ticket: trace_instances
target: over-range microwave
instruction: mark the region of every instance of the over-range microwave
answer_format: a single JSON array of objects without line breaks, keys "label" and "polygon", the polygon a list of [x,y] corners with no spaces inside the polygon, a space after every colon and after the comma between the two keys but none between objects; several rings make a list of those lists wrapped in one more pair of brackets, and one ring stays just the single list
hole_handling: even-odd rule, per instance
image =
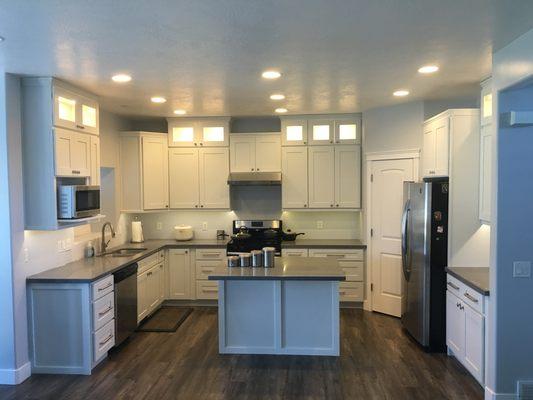
[{"label": "over-range microwave", "polygon": [[78,185],[60,185],[58,188],[58,219],[71,219],[84,218],[98,215],[100,212],[100,186]]}]

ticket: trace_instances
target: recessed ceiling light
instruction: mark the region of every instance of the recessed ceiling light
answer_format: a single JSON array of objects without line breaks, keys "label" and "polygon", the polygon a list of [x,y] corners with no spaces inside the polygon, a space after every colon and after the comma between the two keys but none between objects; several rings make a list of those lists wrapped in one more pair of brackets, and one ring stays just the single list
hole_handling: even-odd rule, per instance
[{"label": "recessed ceiling light", "polygon": [[161,104],[166,102],[166,99],[163,97],[155,96],[151,98],[151,100],[153,103],[157,103]]},{"label": "recessed ceiling light", "polygon": [[174,109],[174,114],[179,115],[184,115],[186,114],[186,110],[180,109],[176,109],[175,111]]},{"label": "recessed ceiling light", "polygon": [[277,113],[286,113],[288,110],[285,108],[276,108],[275,111]]},{"label": "recessed ceiling light", "polygon": [[409,95],[409,91],[407,90],[398,90],[394,92],[393,91],[393,95],[397,97],[403,97]]},{"label": "recessed ceiling light", "polygon": [[438,71],[439,69],[439,67],[435,65],[427,65],[420,67],[418,70],[419,73],[424,74],[430,74]]},{"label": "recessed ceiling light", "polygon": [[6,41],[5,40],[5,38],[1,36],[0,37],[0,42]]},{"label": "recessed ceiling light", "polygon": [[285,95],[281,94],[272,94],[271,96],[270,94],[270,99],[273,100],[283,100],[285,99]]},{"label": "recessed ceiling light", "polygon": [[126,74],[117,74],[113,76],[112,75],[112,80],[117,83],[124,83],[128,82],[132,80],[132,78],[130,75]]},{"label": "recessed ceiling light", "polygon": [[281,75],[281,73],[275,70],[267,70],[262,73],[262,77],[266,79],[276,79],[280,77]]}]

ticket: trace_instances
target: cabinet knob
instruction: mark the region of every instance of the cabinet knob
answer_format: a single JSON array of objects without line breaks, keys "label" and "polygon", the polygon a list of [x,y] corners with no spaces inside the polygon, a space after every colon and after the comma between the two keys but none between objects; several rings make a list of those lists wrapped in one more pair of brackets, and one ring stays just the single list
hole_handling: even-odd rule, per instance
[{"label": "cabinet knob", "polygon": [[251,168],[251,171],[254,171],[254,168]]},{"label": "cabinet knob", "polygon": [[305,140],[303,143],[304,145],[308,143],[306,142]]},{"label": "cabinet knob", "polygon": [[72,170],[72,174],[80,174],[80,171],[78,170]]},{"label": "cabinet knob", "polygon": [[203,143],[200,143],[200,146],[203,146]]},{"label": "cabinet knob", "polygon": [[307,204],[304,204],[304,208],[307,207]]},{"label": "cabinet knob", "polygon": [[185,254],[188,254],[188,250],[185,250]]},{"label": "cabinet knob", "polygon": [[197,143],[194,143],[195,146],[197,146]]},{"label": "cabinet knob", "polygon": [[339,204],[336,204],[336,207],[339,207]]},{"label": "cabinet knob", "polygon": [[330,139],[330,143],[333,143],[332,139],[331,141]]},{"label": "cabinet knob", "polygon": [[77,125],[75,126],[79,129],[85,129],[85,127],[81,125]]},{"label": "cabinet knob", "polygon": [[198,205],[195,205],[195,208],[198,208]]},{"label": "cabinet knob", "polygon": [[205,205],[200,205],[201,208],[205,207],[203,206]]},{"label": "cabinet knob", "polygon": [[330,207],[333,207],[333,204],[330,204]]},{"label": "cabinet knob", "polygon": [[169,208],[169,205],[164,206],[167,208]]},{"label": "cabinet knob", "polygon": [[256,171],[259,171],[259,168],[256,168]]}]

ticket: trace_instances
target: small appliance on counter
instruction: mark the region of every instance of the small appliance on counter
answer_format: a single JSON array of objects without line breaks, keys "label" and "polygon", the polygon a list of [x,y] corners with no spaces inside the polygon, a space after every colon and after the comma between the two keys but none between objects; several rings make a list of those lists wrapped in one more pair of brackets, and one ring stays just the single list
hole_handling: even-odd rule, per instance
[{"label": "small appliance on counter", "polygon": [[92,217],[100,214],[100,186],[76,185],[59,185],[57,189],[57,199],[58,219],[74,219]]},{"label": "small appliance on counter", "polygon": [[131,232],[132,230],[131,242],[134,243],[140,243],[144,242],[143,230],[142,223],[141,221],[132,221],[132,227]]},{"label": "small appliance on counter", "polygon": [[178,241],[187,241],[193,239],[194,235],[193,231],[192,226],[186,225],[178,225],[174,227],[174,231],[175,239]]}]

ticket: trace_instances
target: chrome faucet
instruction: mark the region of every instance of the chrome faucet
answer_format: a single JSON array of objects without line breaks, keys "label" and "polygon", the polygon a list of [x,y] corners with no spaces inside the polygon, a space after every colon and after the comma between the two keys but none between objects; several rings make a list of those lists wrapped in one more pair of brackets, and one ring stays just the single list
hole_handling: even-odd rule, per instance
[{"label": "chrome faucet", "polygon": [[108,225],[111,231],[112,237],[113,239],[115,236],[115,232],[113,227],[111,223],[109,222],[105,222],[102,227],[101,246],[101,253],[104,254],[105,254],[107,247],[111,239],[106,242],[105,237],[105,230]]}]

